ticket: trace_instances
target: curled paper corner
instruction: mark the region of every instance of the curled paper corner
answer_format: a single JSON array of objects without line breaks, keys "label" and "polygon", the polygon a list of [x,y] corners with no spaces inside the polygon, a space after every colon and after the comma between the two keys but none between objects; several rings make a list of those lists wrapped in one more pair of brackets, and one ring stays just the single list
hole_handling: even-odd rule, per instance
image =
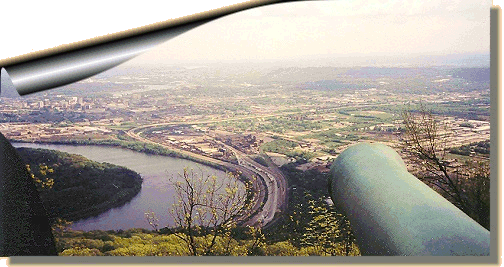
[{"label": "curled paper corner", "polygon": [[175,27],[169,28],[111,42],[65,52],[63,53],[4,67],[9,73],[10,80],[19,95],[25,95],[70,84],[90,77],[117,66],[154,47],[202,24],[208,22],[208,20],[203,20]]},{"label": "curled paper corner", "polygon": [[0,72],[0,98],[13,98],[20,97],[20,95],[17,91],[9,75],[5,69],[1,67]]},{"label": "curled paper corner", "polygon": [[66,85],[85,79],[117,66],[150,49],[198,26],[219,18],[248,9],[272,4],[298,1],[300,0],[253,0],[176,19],[170,20],[118,33],[108,36],[97,37],[92,40],[78,42],[60,49],[50,49],[42,53],[22,56],[7,60],[0,60],[0,64],[8,71],[18,95],[25,95]]},{"label": "curled paper corner", "polygon": [[20,95],[24,95],[57,87],[66,85],[87,78],[114,67],[146,50],[141,47],[132,49],[126,45],[120,46],[121,45],[109,46],[107,47],[94,47],[79,51],[65,53],[42,59],[13,66],[5,67],[9,72],[12,84]]}]

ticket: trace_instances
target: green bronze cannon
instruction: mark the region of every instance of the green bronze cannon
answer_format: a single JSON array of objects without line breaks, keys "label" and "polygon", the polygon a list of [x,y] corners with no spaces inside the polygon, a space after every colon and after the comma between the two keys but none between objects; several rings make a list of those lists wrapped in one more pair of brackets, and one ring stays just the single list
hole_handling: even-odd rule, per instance
[{"label": "green bronze cannon", "polygon": [[338,208],[346,214],[351,224],[359,246],[363,255],[403,255],[408,256],[441,255],[445,256],[458,255],[469,255],[488,256],[490,252],[490,232],[407,171],[405,164],[399,155],[391,148],[382,144],[361,143],[348,148],[340,154],[331,167],[331,183],[332,197]]}]

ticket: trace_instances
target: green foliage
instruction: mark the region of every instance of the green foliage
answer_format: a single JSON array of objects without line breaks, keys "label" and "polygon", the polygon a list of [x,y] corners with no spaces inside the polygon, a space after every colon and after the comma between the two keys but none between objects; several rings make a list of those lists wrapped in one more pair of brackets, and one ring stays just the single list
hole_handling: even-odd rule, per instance
[{"label": "green foliage", "polygon": [[[321,144],[327,147],[324,151],[334,155],[334,150],[341,146],[346,145],[350,143],[350,141],[356,141],[366,139],[366,137],[357,135],[353,132],[358,130],[360,128],[369,128],[368,124],[361,126],[355,123],[351,128],[344,131],[341,129],[331,129],[309,134],[299,137],[301,139],[306,139],[311,138],[320,140],[320,144]],[[349,129],[352,133],[348,133]]]},{"label": "green foliage", "polygon": [[[282,170],[288,173],[289,183],[296,181],[298,189],[294,195],[304,194],[302,198],[296,197],[292,198],[292,206],[289,210],[290,218],[270,229],[265,234],[260,228],[238,226],[234,223],[212,224],[204,225],[193,220],[190,227],[183,224],[168,231],[164,228],[157,231],[151,231],[144,229],[134,229],[114,231],[92,231],[88,232],[72,231],[63,231],[57,241],[60,255],[94,255],[117,256],[173,256],[204,255],[237,256],[255,255],[270,256],[299,256],[318,255],[322,256],[337,255],[358,255],[358,247],[347,237],[351,234],[348,223],[343,217],[321,200],[317,201],[310,194],[302,192],[313,192],[318,199],[327,193],[327,175],[316,172],[302,172],[288,166]],[[194,190],[198,191],[197,186],[180,187],[180,189]],[[227,195],[233,195],[234,189],[222,190]],[[193,176],[197,180],[201,178],[204,185],[205,176]],[[182,216],[182,220],[187,220],[191,216]],[[219,216],[222,222],[226,222],[225,217]],[[194,203],[198,203],[196,195],[194,195]],[[190,178],[187,171],[186,180]],[[207,200],[205,204],[212,205]],[[210,176],[209,182],[213,181]],[[277,233],[273,236],[272,231]],[[184,200],[189,203],[189,199]]]},{"label": "green foliage", "polygon": [[78,248],[71,248],[64,251],[59,254],[61,256],[101,256],[103,255],[99,250],[95,249],[86,248],[82,248],[76,247]]},{"label": "green foliage", "polygon": [[323,196],[328,196],[328,180],[331,176],[327,173],[322,173],[314,169],[303,171],[299,170],[295,168],[295,164],[289,163],[291,164],[286,164],[281,167],[280,168],[283,173],[288,180],[289,187],[290,186],[297,189],[290,190],[297,195],[303,195],[306,193],[315,198],[319,198]]},{"label": "green foliage", "polygon": [[463,191],[467,199],[469,209],[464,210],[468,215],[487,229],[490,230],[490,166],[489,161],[467,161],[461,169],[458,174],[457,180],[460,185],[461,191]]},{"label": "green foliage", "polygon": [[[338,255],[359,255],[358,248],[350,239],[351,232],[347,221],[331,207],[321,200],[327,193],[327,175],[316,171],[302,172],[286,165],[282,170],[287,174],[290,184],[295,182],[297,188],[291,196],[289,209],[283,221],[270,228],[264,233],[260,228],[250,227],[241,227],[234,224],[224,224],[221,228],[204,227],[195,223],[189,228],[183,226],[167,230],[163,228],[158,231],[151,231],[144,229],[134,229],[114,231],[92,231],[88,232],[70,231],[62,232],[61,238],[57,239],[60,255],[87,255],[124,256],[187,256],[192,255],[251,256],[255,255],[268,256],[302,256],[317,255],[321,256]],[[229,189],[225,194],[232,194],[233,190]],[[306,192],[313,192],[313,196]]]},{"label": "green foliage", "polygon": [[321,199],[317,201],[313,200],[308,201],[310,205],[308,208],[312,218],[305,229],[302,239],[302,244],[305,246],[311,246],[319,249],[320,254],[334,256],[351,256],[359,255],[359,251],[356,249],[355,238],[350,227],[349,221],[332,206],[327,204]]},{"label": "green foliage", "polygon": [[460,123],[459,126],[462,127],[474,128],[474,127],[471,123],[467,122],[462,122],[464,123]]},{"label": "green foliage", "polygon": [[[59,240],[60,246],[64,248],[59,251],[59,256],[188,256],[192,254],[174,233],[166,235],[137,229],[131,229],[124,231],[119,231],[109,234],[113,241],[103,241],[95,237],[97,231],[86,232],[74,231],[66,232],[61,240]],[[257,237],[262,236],[261,231],[257,229],[251,230],[253,228],[241,228],[245,233],[249,233],[243,238],[227,238],[220,236],[217,237],[211,251],[206,255],[227,256],[243,256],[252,255],[275,256],[292,256],[325,255],[317,252],[317,248],[308,246],[301,249],[293,245],[290,241],[274,242],[270,244],[265,243],[263,239]],[[195,236],[195,242],[203,244],[213,241],[213,235]],[[131,237],[121,237],[127,233]]]},{"label": "green foliage", "polygon": [[[177,178],[173,177],[171,180],[174,187],[176,200],[170,212],[175,225],[174,235],[178,237],[186,247],[190,255],[214,255],[218,249],[222,253],[230,253],[233,248],[231,234],[237,223],[251,215],[254,193],[251,183],[247,181],[242,184],[239,179],[240,175],[236,173],[228,173],[228,177],[224,179],[218,179],[214,176],[197,173],[192,170],[185,168],[183,173]],[[151,226],[156,224],[155,214],[147,212],[146,217]],[[228,252],[222,252],[217,247],[222,243],[227,243],[222,249]]]},{"label": "green foliage", "polygon": [[[486,97],[481,99],[475,100],[454,101],[452,102],[450,101],[442,103],[434,103],[416,104],[408,106],[408,111],[414,113],[420,112],[424,109],[431,110],[433,114],[445,116],[451,116],[463,119],[472,120],[484,120],[490,116],[489,97]],[[401,113],[401,110],[404,110],[404,107],[396,106],[398,107],[388,107],[388,108],[397,110],[396,113]]]},{"label": "green foliage", "polygon": [[187,251],[177,238],[173,235],[166,236],[154,234],[142,233],[134,233],[130,238],[122,237],[114,237],[113,245],[114,249],[107,252],[106,255],[117,256],[165,256],[188,255]]},{"label": "green foliage", "polygon": [[325,200],[331,193],[327,191],[330,187],[328,183],[330,175],[326,173],[322,173],[316,170],[309,170],[304,172],[296,169],[294,164],[287,164],[281,167],[281,169],[287,179],[291,189],[289,191],[289,207],[281,222],[265,230],[266,242],[277,242],[288,241],[294,246],[299,249],[299,255],[359,255],[360,253],[355,243],[349,222],[345,217],[336,210],[334,206],[328,205]]},{"label": "green foliage", "polygon": [[155,230],[153,231],[158,231],[159,227],[159,220],[155,213],[154,212],[149,210],[150,211],[145,212],[145,217],[150,226]]},{"label": "green foliage", "polygon": [[450,153],[468,156],[472,153],[471,152],[488,155],[490,154],[490,142],[491,141],[487,140],[486,141],[474,142],[467,145],[463,145],[459,147],[450,149]]},{"label": "green foliage", "polygon": [[258,156],[253,159],[253,160],[258,163],[266,167],[268,167],[268,163],[262,156]]},{"label": "green foliage", "polygon": [[[148,154],[165,156],[181,158],[186,159],[204,164],[218,169],[222,169],[223,167],[217,164],[183,154],[177,152],[155,144],[141,142],[136,140],[132,141],[125,141],[124,135],[119,134],[118,136],[119,140],[113,139],[106,139],[98,140],[90,139],[74,140],[60,141],[44,142],[47,143],[58,144],[81,145],[92,145],[103,146],[118,147],[135,151]],[[131,140],[131,138],[127,138],[127,140]]]},{"label": "green foliage", "polygon": [[[119,140],[114,139],[92,140],[85,139],[81,140],[72,140],[65,142],[53,142],[57,144],[59,143],[75,145],[90,145],[109,146],[120,147],[136,151],[149,154],[170,156],[179,157],[183,156],[174,151],[170,150],[158,145],[136,141],[132,141],[128,138],[124,138],[124,135],[120,135]],[[125,141],[129,139],[131,141]]]},{"label": "green foliage", "polygon": [[277,139],[270,142],[266,143],[261,147],[263,151],[268,152],[272,152],[282,154],[295,159],[297,163],[305,163],[316,156],[316,154],[312,152],[296,149],[298,147],[298,143],[292,141],[281,139]]},{"label": "green foliage", "polygon": [[[41,191],[45,189],[50,189],[53,187],[54,183],[54,179],[45,177],[49,174],[53,173],[55,169],[48,167],[45,163],[41,163],[32,170],[31,166],[28,164],[26,165],[27,169],[27,170],[34,181],[38,191]],[[38,176],[38,178],[35,174],[36,172]]]},{"label": "green foliage", "polygon": [[287,151],[298,146],[299,145],[295,142],[282,139],[276,139],[276,140],[263,144],[261,148],[265,151],[270,152],[280,153],[283,154],[287,153]]},{"label": "green foliage", "polygon": [[299,249],[294,246],[291,242],[287,241],[281,241],[283,242],[272,243],[274,244],[265,247],[264,252],[266,256],[302,256]]},{"label": "green foliage", "polygon": [[[39,166],[35,168],[31,167],[29,171],[36,177],[45,177],[43,181],[38,178],[34,178],[36,183],[40,185],[39,192],[44,205],[51,219],[62,218],[68,220],[75,220],[99,214],[111,208],[119,206],[132,199],[141,189],[142,178],[136,173],[126,168],[110,164],[91,161],[79,155],[72,154],[56,151],[42,149],[18,148],[17,151],[25,163],[30,166]],[[52,190],[41,190],[50,186]]]},{"label": "green foliage", "polygon": [[227,128],[232,128],[236,132],[254,131],[261,132],[265,132],[284,133],[288,131],[301,132],[320,129],[325,126],[323,122],[309,118],[308,113],[302,114],[278,116],[273,116],[262,119],[248,119],[228,121],[219,122],[219,126]]}]

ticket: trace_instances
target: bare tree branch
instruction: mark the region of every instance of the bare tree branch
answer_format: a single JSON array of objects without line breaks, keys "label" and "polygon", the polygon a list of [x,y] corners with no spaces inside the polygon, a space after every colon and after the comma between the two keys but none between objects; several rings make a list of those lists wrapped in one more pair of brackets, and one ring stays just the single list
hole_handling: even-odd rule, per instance
[{"label": "bare tree branch", "polygon": [[[236,227],[237,223],[240,218],[246,218],[251,211],[252,203],[248,197],[248,193],[251,189],[249,183],[242,183],[235,174],[229,173],[227,178],[220,178],[210,175],[206,175],[202,172],[198,174],[192,170],[186,168],[173,184],[177,201],[173,206],[171,212],[176,228],[180,230],[182,234],[175,235],[187,244],[190,255],[212,255],[216,244],[219,237],[223,238],[228,241],[224,243],[230,244],[231,235],[229,234],[232,228]],[[205,237],[208,233],[209,240]]]},{"label": "bare tree branch", "polygon": [[420,104],[419,110],[414,113],[409,110],[404,110],[402,116],[404,123],[405,129],[402,134],[401,138],[403,146],[403,150],[408,152],[412,161],[422,168],[417,170],[417,177],[430,186],[435,188],[447,199],[489,230],[489,204],[489,199],[485,197],[489,195],[489,172],[488,163],[482,162],[477,163],[473,162],[467,162],[463,165],[459,167],[450,167],[445,158],[447,149],[446,143],[453,136],[441,119],[436,118],[431,110],[427,110],[423,104]]}]

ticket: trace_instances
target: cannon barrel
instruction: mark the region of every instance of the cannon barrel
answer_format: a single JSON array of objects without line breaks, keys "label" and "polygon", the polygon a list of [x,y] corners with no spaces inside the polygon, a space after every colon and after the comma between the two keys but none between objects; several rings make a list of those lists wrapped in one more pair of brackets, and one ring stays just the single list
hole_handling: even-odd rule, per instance
[{"label": "cannon barrel", "polygon": [[341,153],[332,165],[330,186],[332,198],[339,209],[348,217],[358,244],[363,255],[406,255],[411,256],[434,255],[474,255],[487,256],[490,252],[490,232],[407,171],[405,164],[399,155],[391,148],[382,144],[361,143],[350,147]]}]

